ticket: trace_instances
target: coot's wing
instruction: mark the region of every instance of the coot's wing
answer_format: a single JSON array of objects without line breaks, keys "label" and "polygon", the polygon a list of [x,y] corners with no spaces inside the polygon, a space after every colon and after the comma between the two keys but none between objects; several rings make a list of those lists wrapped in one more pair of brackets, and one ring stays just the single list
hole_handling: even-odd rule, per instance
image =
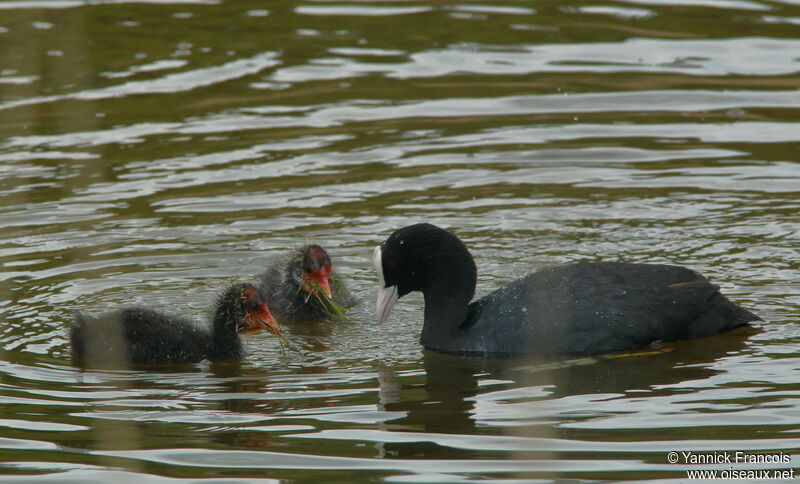
[{"label": "coot's wing", "polygon": [[613,263],[583,263],[555,267],[536,272],[512,282],[472,304],[465,333],[470,335],[464,352],[480,353],[483,347],[500,354],[599,354],[641,347],[656,341],[669,341],[707,336],[740,326],[758,318],[750,312],[736,306],[719,293],[718,288],[696,272],[682,267],[664,265]]},{"label": "coot's wing", "polygon": [[208,354],[208,347],[211,341],[211,334],[209,325],[200,325],[188,318],[178,315],[167,314],[148,308],[131,307],[121,310],[121,319],[124,326],[124,337],[127,342],[130,361],[136,363],[187,362],[202,360]]},{"label": "coot's wing", "polygon": [[[687,268],[667,265],[616,263],[586,263],[560,267],[553,271],[549,282],[560,279],[560,284],[553,284],[558,288],[549,292],[549,298],[558,302],[563,316],[545,313],[549,318],[564,321],[557,326],[568,330],[566,337],[562,337],[565,352],[598,354],[640,347],[656,341],[670,341],[707,336],[738,327],[757,317],[736,306],[719,293],[719,287],[712,284],[700,274]],[[549,324],[545,319],[539,322],[545,330]]]}]

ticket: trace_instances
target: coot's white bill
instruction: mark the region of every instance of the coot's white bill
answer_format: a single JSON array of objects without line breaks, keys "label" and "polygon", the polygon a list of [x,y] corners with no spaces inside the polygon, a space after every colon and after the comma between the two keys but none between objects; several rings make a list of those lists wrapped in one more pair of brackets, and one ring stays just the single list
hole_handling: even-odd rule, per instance
[{"label": "coot's white bill", "polygon": [[383,287],[379,288],[376,306],[376,319],[379,323],[383,323],[388,317],[393,307],[399,298],[398,287],[397,286]]},{"label": "coot's white bill", "polygon": [[379,280],[379,289],[376,304],[376,319],[380,324],[387,319],[394,305],[399,298],[397,285],[385,287],[385,282],[382,264],[382,254],[381,247],[379,246],[374,249],[373,258],[374,268]]}]

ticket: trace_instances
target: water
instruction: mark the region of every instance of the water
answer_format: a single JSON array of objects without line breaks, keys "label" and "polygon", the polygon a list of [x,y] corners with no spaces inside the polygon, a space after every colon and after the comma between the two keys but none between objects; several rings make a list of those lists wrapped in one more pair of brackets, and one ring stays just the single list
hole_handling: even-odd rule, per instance
[{"label": "water", "polygon": [[[800,122],[800,5],[793,1],[484,2],[144,1],[0,1],[0,373],[0,482],[396,482],[681,480],[689,469],[793,469],[800,466],[798,427],[800,312]],[[418,345],[423,299],[406,296],[383,326],[373,322],[375,279],[370,251],[393,230],[416,221],[430,221],[455,231],[470,247],[479,267],[479,295],[537,268],[574,261],[615,260],[684,264],[707,274],[730,297],[768,320],[756,328],[619,358],[577,358],[500,362],[424,354]],[[147,304],[201,317],[226,281],[257,275],[265,260],[309,240],[327,246],[340,273],[361,302],[347,323],[298,326],[288,332],[301,351],[283,354],[274,338],[259,334],[248,341],[250,356],[240,364],[200,364],[155,371],[83,371],[71,366],[65,328],[75,308],[97,312],[123,304]],[[734,457],[736,451],[787,456],[788,463],[692,464],[686,454],[671,464],[669,451]]]}]

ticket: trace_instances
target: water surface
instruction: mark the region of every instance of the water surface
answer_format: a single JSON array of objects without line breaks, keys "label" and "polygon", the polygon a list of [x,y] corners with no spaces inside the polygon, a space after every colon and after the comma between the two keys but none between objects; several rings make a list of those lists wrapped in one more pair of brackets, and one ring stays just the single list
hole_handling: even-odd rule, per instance
[{"label": "water surface", "polygon": [[[736,469],[792,469],[800,466],[798,428],[800,240],[800,6],[790,1],[635,0],[619,2],[390,2],[156,0],[130,1],[0,1],[0,373],[0,482],[483,482],[681,480],[688,469],[725,470],[731,466],[669,463],[668,452],[790,454],[790,463],[736,465]],[[660,347],[631,357],[500,361],[475,360],[424,353],[418,344],[422,315],[422,297],[406,296],[384,325],[373,323],[375,277],[370,266],[372,248],[395,229],[422,220],[450,228],[469,245],[479,268],[479,295],[539,267],[598,259],[687,265],[708,275],[731,298],[767,319],[754,329]],[[124,304],[146,304],[202,318],[226,282],[258,274],[265,261],[309,240],[328,247],[338,271],[361,301],[345,323],[304,325],[287,330],[301,351],[284,353],[269,334],[249,339],[250,356],[239,364],[201,364],[156,370],[81,370],[71,365],[65,329],[75,309],[99,312]]]}]

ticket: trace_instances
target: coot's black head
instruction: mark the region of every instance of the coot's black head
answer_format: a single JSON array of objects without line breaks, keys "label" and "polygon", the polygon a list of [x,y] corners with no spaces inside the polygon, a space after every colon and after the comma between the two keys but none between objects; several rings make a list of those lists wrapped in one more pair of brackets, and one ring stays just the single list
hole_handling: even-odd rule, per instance
[{"label": "coot's black head", "polygon": [[230,286],[221,294],[217,306],[217,316],[215,320],[215,325],[223,327],[215,329],[231,331],[235,325],[236,333],[255,332],[265,330],[273,334],[279,335],[280,329],[268,308],[267,303],[260,291],[251,283],[235,283]]},{"label": "coot's black head", "polygon": [[476,268],[471,255],[465,245],[453,234],[432,224],[422,223],[405,227],[392,233],[383,244],[375,249],[373,261],[380,285],[376,310],[376,318],[380,323],[387,318],[393,306],[399,298],[413,291],[431,292],[436,291],[444,292],[453,291],[462,294],[468,301],[473,297],[476,280]]},{"label": "coot's black head", "polygon": [[289,271],[293,281],[298,287],[302,291],[311,295],[315,295],[319,292],[323,293],[325,297],[331,298],[331,292],[329,280],[332,269],[331,259],[325,249],[317,245],[307,245],[297,250],[289,263]]}]

